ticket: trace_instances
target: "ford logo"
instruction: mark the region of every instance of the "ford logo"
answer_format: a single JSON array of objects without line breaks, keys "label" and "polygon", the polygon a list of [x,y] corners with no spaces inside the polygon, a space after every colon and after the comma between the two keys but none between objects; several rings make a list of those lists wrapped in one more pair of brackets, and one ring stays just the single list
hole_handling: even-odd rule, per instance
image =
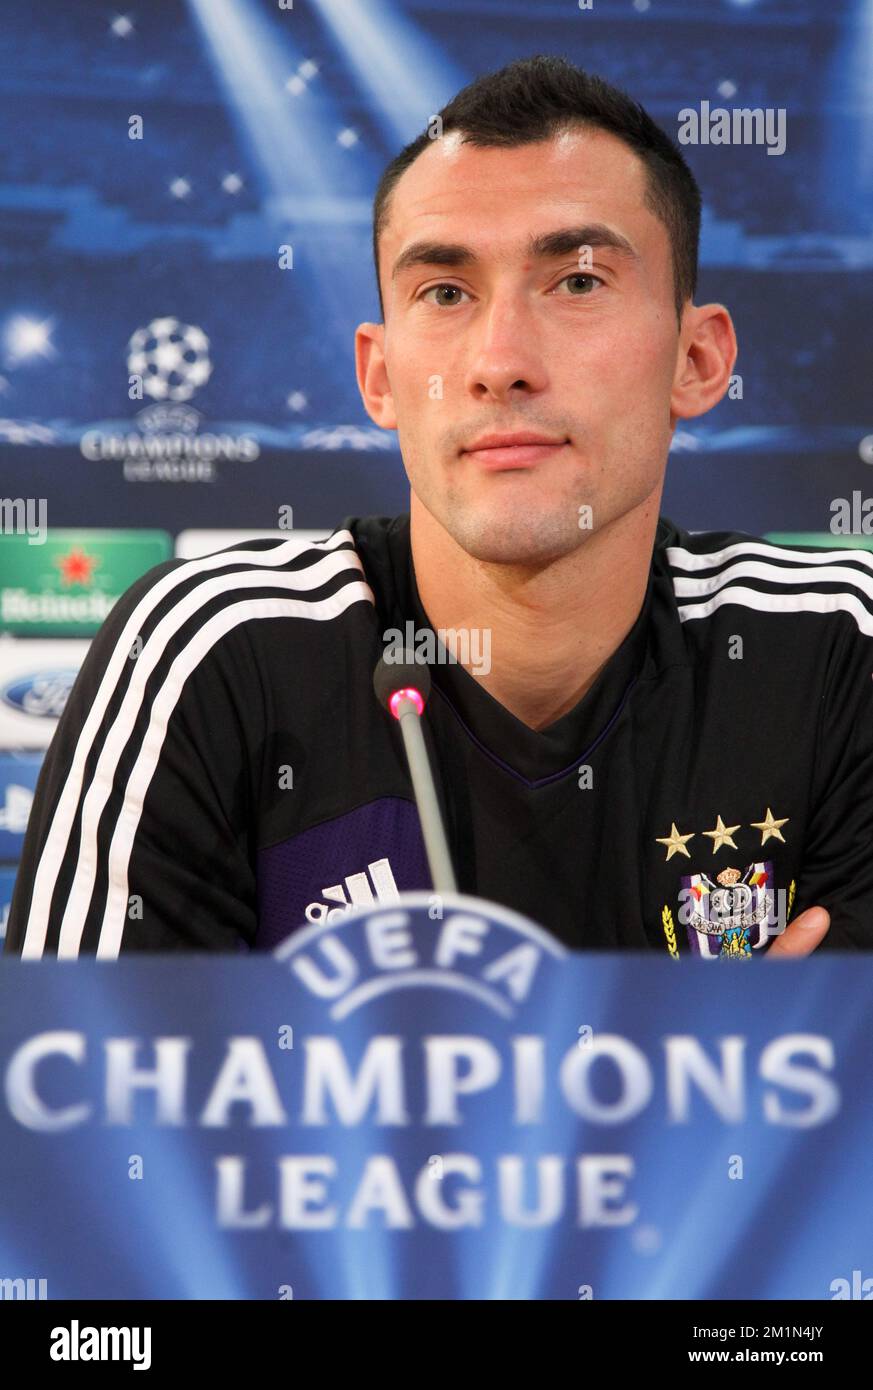
[{"label": "ford logo", "polygon": [[77,669],[42,670],[35,674],[18,678],[0,689],[0,700],[15,710],[35,717],[60,718],[77,674]]}]

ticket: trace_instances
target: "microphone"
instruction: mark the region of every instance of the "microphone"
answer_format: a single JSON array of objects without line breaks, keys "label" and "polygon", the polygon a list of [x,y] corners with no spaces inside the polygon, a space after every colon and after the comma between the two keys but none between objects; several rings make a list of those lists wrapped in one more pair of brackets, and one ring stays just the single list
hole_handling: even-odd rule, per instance
[{"label": "microphone", "polygon": [[379,701],[399,722],[423,834],[428,862],[434,888],[439,893],[457,893],[457,887],[420,720],[431,689],[431,678],[427,665],[416,661],[413,653],[408,650],[403,651],[401,661],[388,663],[383,656],[374,670],[373,685]]}]

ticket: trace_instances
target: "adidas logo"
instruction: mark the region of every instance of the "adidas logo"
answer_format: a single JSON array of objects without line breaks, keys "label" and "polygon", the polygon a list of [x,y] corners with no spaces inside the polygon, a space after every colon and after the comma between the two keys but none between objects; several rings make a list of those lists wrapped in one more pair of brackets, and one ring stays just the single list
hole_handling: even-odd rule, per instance
[{"label": "adidas logo", "polygon": [[[343,883],[323,888],[322,895],[328,902],[311,902],[304,911],[307,921],[317,923],[337,920],[352,908],[369,906],[375,903],[390,903],[398,900],[399,893],[388,858],[382,858],[368,863],[366,871],[348,875],[344,878]],[[330,907],[329,903],[342,904],[336,907]]]}]

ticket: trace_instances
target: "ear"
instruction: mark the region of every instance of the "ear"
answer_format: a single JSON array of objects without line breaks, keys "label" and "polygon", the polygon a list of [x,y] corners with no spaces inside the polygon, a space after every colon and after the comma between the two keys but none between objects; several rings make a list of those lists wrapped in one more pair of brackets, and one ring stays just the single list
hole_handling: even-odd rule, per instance
[{"label": "ear", "polygon": [[678,345],[676,370],[670,402],[671,428],[678,419],[694,418],[709,411],[722,399],[728,388],[737,354],[736,335],[730,313],[722,304],[689,305],[684,310]]},{"label": "ear", "polygon": [[357,383],[366,411],[375,424],[385,429],[397,429],[397,423],[393,400],[386,368],[384,348],[384,324],[361,323],[355,332],[355,362]]}]

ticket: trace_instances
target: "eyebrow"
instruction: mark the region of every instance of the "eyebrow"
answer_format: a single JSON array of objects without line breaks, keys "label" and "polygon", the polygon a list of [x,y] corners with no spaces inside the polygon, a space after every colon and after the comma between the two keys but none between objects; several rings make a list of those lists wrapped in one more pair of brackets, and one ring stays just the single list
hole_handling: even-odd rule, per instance
[{"label": "eyebrow", "polygon": [[[604,224],[596,223],[559,229],[529,239],[525,255],[537,260],[553,259],[577,251],[582,246],[611,250],[636,263],[642,259],[630,240]],[[462,244],[420,240],[409,245],[396,259],[392,273],[392,280],[405,270],[418,265],[438,265],[448,267],[468,266],[477,263],[479,258],[471,247]]]}]

